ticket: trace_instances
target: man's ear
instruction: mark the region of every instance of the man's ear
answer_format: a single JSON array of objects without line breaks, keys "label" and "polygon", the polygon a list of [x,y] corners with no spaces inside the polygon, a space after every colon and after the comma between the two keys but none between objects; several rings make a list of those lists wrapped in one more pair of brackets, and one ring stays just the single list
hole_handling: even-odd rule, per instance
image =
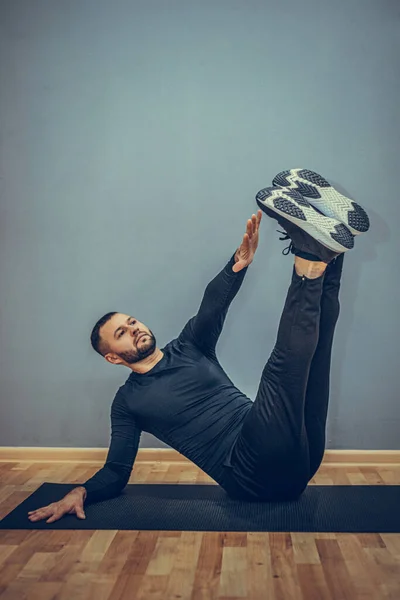
[{"label": "man's ear", "polygon": [[106,355],[105,358],[105,360],[111,364],[118,364],[122,361],[117,357],[115,357],[111,355]]}]

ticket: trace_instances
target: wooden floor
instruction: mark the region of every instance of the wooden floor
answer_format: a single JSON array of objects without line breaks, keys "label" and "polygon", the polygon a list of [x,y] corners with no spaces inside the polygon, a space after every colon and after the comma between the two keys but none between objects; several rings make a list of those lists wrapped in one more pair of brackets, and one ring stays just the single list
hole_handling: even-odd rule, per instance
[{"label": "wooden floor", "polygon": [[[400,534],[273,533],[87,530],[78,531],[0,530],[0,600],[80,600],[84,599],[103,600],[161,600],[178,599],[203,600],[220,599],[317,600],[400,599]],[[45,481],[82,484],[100,468],[100,464],[5,462],[0,464],[0,519],[10,512]],[[323,465],[310,484],[374,484],[387,485],[400,484],[400,464],[376,466]],[[191,463],[136,462],[130,482],[213,483],[211,479]]]}]

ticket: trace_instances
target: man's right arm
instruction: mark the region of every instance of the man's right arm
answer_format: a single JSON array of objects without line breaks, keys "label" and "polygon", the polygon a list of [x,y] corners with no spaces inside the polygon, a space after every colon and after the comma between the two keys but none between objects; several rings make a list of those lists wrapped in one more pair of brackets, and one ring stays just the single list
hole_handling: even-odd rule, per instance
[{"label": "man's right arm", "polygon": [[81,486],[76,487],[73,491],[80,491],[83,495],[83,500],[87,503],[108,499],[119,495],[127,484],[137,455],[141,434],[141,430],[137,425],[133,416],[128,410],[122,397],[117,395],[111,407],[111,441],[105,464],[100,470]]}]

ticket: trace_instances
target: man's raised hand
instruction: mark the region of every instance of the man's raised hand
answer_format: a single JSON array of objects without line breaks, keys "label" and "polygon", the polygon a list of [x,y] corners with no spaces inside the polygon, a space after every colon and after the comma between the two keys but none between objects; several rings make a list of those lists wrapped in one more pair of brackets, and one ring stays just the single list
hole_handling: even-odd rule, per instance
[{"label": "man's raised hand", "polygon": [[258,209],[257,216],[253,214],[251,219],[247,220],[247,229],[242,242],[235,255],[235,265],[231,268],[235,273],[250,265],[253,260],[258,245],[259,235],[259,227],[262,216],[262,211]]}]

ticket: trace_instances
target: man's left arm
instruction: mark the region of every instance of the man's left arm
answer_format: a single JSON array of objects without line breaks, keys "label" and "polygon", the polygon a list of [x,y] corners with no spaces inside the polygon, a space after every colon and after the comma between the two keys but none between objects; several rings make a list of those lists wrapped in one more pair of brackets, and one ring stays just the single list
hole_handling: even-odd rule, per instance
[{"label": "man's left arm", "polygon": [[215,357],[215,348],[224,324],[228,309],[240,288],[248,268],[253,260],[258,244],[258,231],[262,213],[260,209],[257,216],[253,215],[247,222],[247,229],[241,245],[236,251],[222,271],[207,285],[198,313],[188,321],[178,338],[180,342],[188,341],[195,345],[207,356]]}]

